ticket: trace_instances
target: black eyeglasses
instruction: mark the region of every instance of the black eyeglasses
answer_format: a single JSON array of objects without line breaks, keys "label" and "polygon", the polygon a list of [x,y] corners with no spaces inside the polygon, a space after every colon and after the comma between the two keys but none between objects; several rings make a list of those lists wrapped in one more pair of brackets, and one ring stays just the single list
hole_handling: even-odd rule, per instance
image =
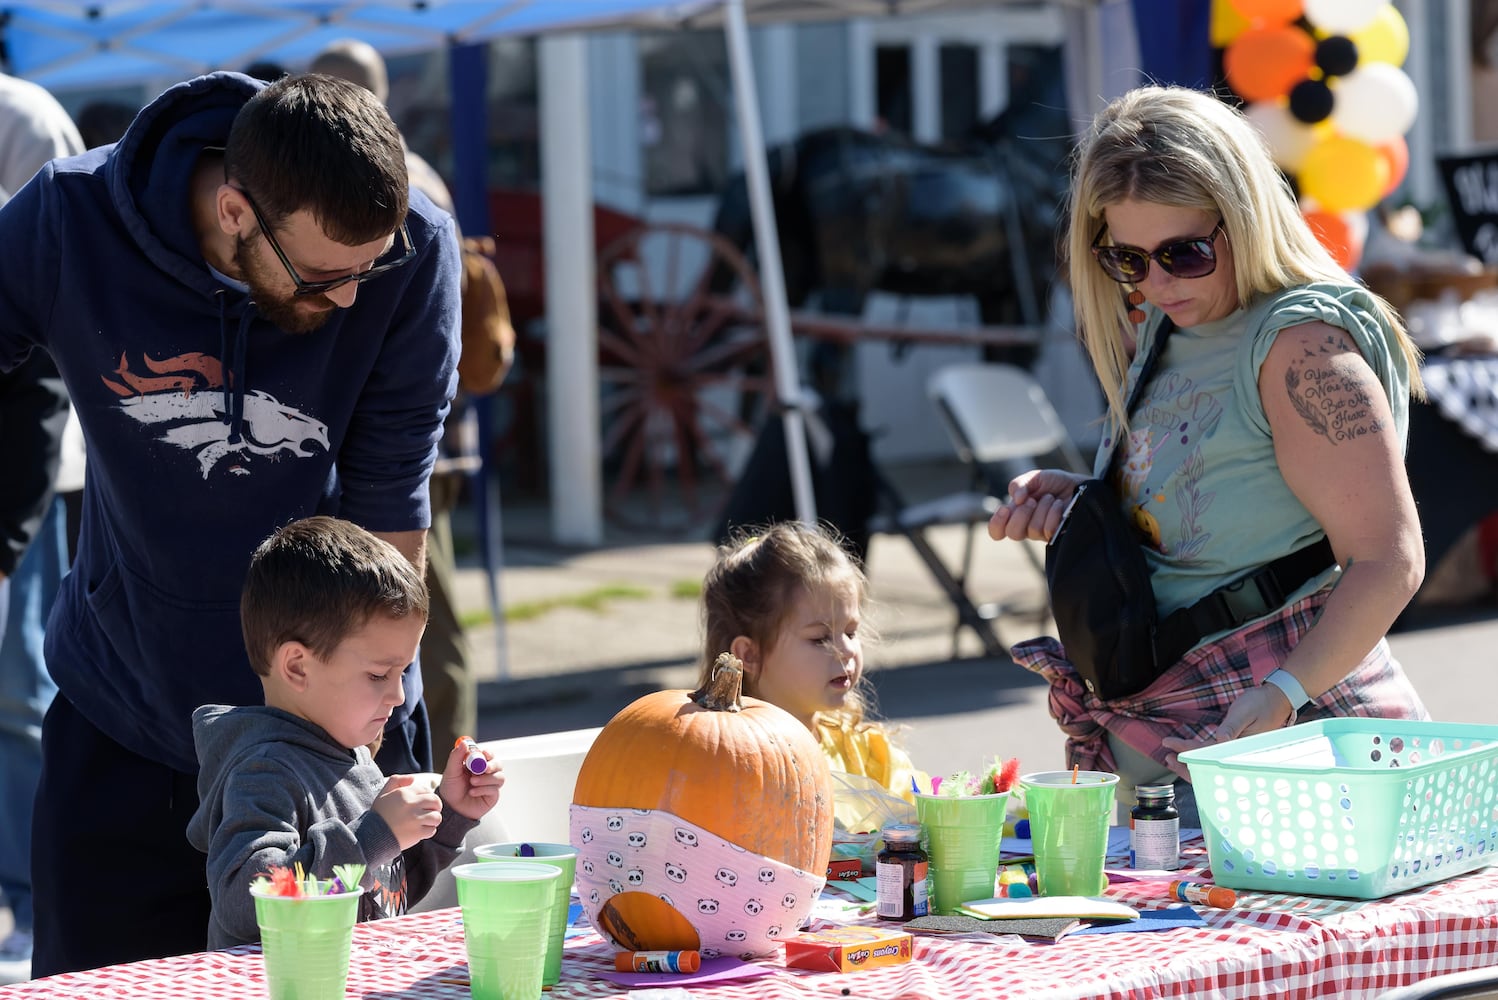
[{"label": "black eyeglasses", "polygon": [[295,295],[302,296],[321,294],[351,283],[362,283],[408,263],[416,254],[406,226],[403,222],[396,232],[397,240],[394,246],[368,269],[337,278],[321,281],[304,281],[296,271],[292,263],[275,238],[272,230],[253,199],[245,189],[237,188],[250,206],[260,228],[268,243],[279,259],[295,286]]},{"label": "black eyeglasses", "polygon": [[1166,273],[1179,278],[1200,278],[1214,273],[1217,260],[1215,248],[1216,236],[1224,221],[1220,218],[1207,236],[1173,242],[1152,252],[1125,245],[1100,245],[1099,241],[1107,231],[1106,224],[1091,244],[1092,253],[1106,275],[1116,282],[1132,284],[1143,281],[1147,275],[1150,261],[1156,261]]}]

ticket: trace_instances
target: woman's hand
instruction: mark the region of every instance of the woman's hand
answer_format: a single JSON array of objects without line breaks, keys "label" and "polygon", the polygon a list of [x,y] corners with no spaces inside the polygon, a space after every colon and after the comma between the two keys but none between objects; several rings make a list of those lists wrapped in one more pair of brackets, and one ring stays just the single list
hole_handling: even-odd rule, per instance
[{"label": "woman's hand", "polygon": [[1075,492],[1076,486],[1085,481],[1087,476],[1058,469],[1030,470],[1014,478],[1009,485],[1009,500],[994,513],[988,525],[989,535],[996,540],[1004,539],[1049,541],[1059,527],[1062,515]]},{"label": "woman's hand", "polygon": [[1229,708],[1223,719],[1211,734],[1197,739],[1165,737],[1161,740],[1162,746],[1175,753],[1224,742],[1241,737],[1284,728],[1293,722],[1296,714],[1291,708],[1288,697],[1275,684],[1261,684],[1243,691]]}]

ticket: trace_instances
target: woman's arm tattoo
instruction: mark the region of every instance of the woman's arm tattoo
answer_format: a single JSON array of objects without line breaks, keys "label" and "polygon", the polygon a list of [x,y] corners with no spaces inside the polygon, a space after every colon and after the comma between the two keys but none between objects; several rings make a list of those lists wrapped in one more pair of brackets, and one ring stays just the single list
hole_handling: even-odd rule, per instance
[{"label": "woman's arm tattoo", "polygon": [[1329,335],[1321,345],[1306,349],[1302,358],[1287,367],[1285,380],[1288,397],[1292,405],[1312,430],[1334,444],[1377,433],[1384,429],[1384,424],[1375,415],[1373,407],[1374,394],[1383,391],[1359,356],[1349,352],[1346,336]]}]

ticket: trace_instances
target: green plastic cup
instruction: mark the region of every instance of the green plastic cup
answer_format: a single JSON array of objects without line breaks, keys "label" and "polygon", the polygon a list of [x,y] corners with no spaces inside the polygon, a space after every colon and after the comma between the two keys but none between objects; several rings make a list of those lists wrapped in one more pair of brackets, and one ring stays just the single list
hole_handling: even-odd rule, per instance
[{"label": "green plastic cup", "polygon": [[1050,771],[1021,776],[1029,811],[1039,893],[1043,895],[1100,896],[1108,885],[1104,870],[1110,818],[1114,810],[1114,795],[1119,776],[1108,772],[1088,771],[1073,771]]},{"label": "green plastic cup", "polygon": [[477,862],[453,868],[463,923],[473,1000],[536,1000],[542,993],[549,915],[555,884],[561,877],[561,870],[556,864],[512,862]]},{"label": "green plastic cup", "polygon": [[[561,876],[556,882],[549,913],[543,985],[550,986],[559,983],[564,941],[575,873],[577,849],[570,844],[558,843],[515,842],[477,846],[473,852],[480,862],[513,863],[518,862],[539,863],[555,866],[561,870]],[[521,851],[528,847],[534,856],[523,856]]]},{"label": "green plastic cup", "polygon": [[356,922],[362,889],[331,895],[294,897],[265,895],[252,888],[261,938],[267,984],[271,1000],[344,1000],[353,928]]},{"label": "green plastic cup", "polygon": [[917,817],[923,828],[928,845],[931,910],[937,914],[955,914],[960,903],[993,897],[1008,796],[1008,792],[986,795],[956,797],[916,794]]}]

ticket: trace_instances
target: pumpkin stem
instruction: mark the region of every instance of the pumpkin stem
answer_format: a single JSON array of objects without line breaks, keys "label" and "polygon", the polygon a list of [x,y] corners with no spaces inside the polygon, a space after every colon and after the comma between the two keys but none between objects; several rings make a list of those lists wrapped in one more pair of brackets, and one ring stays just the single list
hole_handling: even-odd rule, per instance
[{"label": "pumpkin stem", "polygon": [[740,699],[742,690],[743,670],[742,662],[730,652],[723,652],[718,655],[706,683],[690,695],[691,700],[700,707],[712,711],[739,712],[742,707]]}]

